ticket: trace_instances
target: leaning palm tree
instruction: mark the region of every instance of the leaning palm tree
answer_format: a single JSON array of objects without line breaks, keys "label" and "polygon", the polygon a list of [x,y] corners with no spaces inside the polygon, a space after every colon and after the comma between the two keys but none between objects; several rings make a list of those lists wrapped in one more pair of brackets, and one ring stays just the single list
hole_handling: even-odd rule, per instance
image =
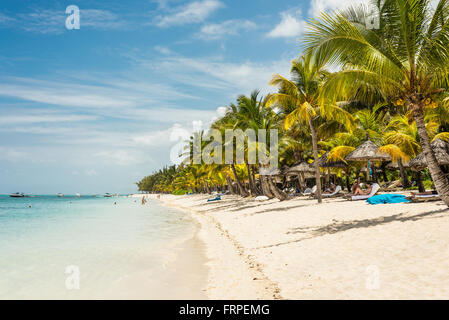
[{"label": "leaning palm tree", "polygon": [[449,70],[449,0],[440,0],[435,9],[432,8],[429,0],[385,0],[372,3],[378,10],[378,27],[365,23],[366,17],[371,16],[367,8],[362,6],[330,15],[323,13],[320,20],[313,20],[310,24],[311,31],[305,35],[305,44],[309,50],[322,50],[328,59],[342,67],[341,71],[330,76],[322,93],[325,98],[342,99],[342,95],[365,101],[381,100],[393,102],[396,106],[403,105],[413,117],[416,124],[420,142],[425,155],[430,172],[436,188],[444,202],[449,206],[449,182],[439,166],[431,148],[429,136],[426,130],[424,115],[426,109],[436,107],[447,93]]},{"label": "leaning palm tree", "polygon": [[320,120],[329,119],[333,119],[343,123],[349,126],[351,117],[347,112],[340,108],[335,104],[320,103],[318,99],[320,96],[321,88],[325,80],[329,73],[326,69],[327,61],[319,52],[315,52],[309,51],[306,55],[302,56],[297,60],[292,61],[292,66],[291,71],[293,79],[289,80],[280,75],[274,75],[269,84],[279,87],[279,92],[271,95],[271,103],[282,108],[290,109],[293,104],[293,110],[286,116],[284,124],[285,129],[289,129],[294,125],[298,123],[305,123],[309,127],[311,136],[315,167],[315,174],[317,190],[317,198],[319,203],[322,203],[321,186],[318,150],[318,135],[316,125]]}]

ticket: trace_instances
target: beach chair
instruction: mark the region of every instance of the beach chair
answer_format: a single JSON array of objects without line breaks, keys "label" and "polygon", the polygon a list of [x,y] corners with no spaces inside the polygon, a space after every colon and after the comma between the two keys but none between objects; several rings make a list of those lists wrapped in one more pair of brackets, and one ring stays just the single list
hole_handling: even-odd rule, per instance
[{"label": "beach chair", "polygon": [[430,195],[421,195],[409,196],[405,198],[410,201],[415,203],[422,202],[426,202],[442,200],[438,194],[432,194]]},{"label": "beach chair", "polygon": [[339,185],[338,185],[335,190],[334,192],[330,193],[323,193],[322,196],[323,198],[327,198],[336,197],[340,195],[338,194],[342,191],[342,187]]},{"label": "beach chair", "polygon": [[304,196],[310,195],[309,196],[316,192],[317,189],[316,184],[314,187],[310,189],[311,188],[307,188],[302,194]]},{"label": "beach chair", "polygon": [[373,196],[378,192],[380,188],[379,184],[375,183],[372,185],[372,189],[370,193],[371,194],[366,195],[362,195],[350,196],[352,197],[347,200],[357,201],[355,200],[365,200]]}]

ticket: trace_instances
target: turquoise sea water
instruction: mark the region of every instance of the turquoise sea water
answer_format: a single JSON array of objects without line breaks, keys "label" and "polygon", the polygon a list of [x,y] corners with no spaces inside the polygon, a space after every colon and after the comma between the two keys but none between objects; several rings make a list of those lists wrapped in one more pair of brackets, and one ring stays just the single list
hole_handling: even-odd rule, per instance
[{"label": "turquoise sea water", "polygon": [[194,237],[197,227],[191,219],[180,211],[164,208],[155,201],[150,201],[144,207],[140,203],[140,199],[124,197],[105,198],[65,196],[61,198],[54,196],[39,196],[27,198],[11,198],[7,196],[0,196],[0,299],[101,299],[116,298],[155,299],[201,297],[201,286],[205,280],[204,258],[201,251],[201,245]]}]

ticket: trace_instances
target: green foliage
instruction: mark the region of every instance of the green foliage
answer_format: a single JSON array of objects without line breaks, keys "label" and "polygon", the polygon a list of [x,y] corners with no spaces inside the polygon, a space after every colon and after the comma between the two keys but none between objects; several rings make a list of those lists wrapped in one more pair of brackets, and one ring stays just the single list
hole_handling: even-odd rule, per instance
[{"label": "green foliage", "polygon": [[425,180],[424,179],[423,184],[426,190],[433,190],[435,187],[433,181],[429,179],[430,180]]},{"label": "green foliage", "polygon": [[[230,104],[225,115],[210,126],[223,134],[228,129],[277,129],[279,133],[279,167],[292,165],[301,161],[312,161],[313,151],[320,156],[329,150],[329,160],[343,161],[350,152],[365,142],[368,137],[396,161],[400,159],[405,162],[422,152],[421,140],[414,118],[419,113],[423,116],[429,138],[449,140],[449,21],[449,0],[441,0],[432,12],[429,0],[387,0],[373,2],[381,13],[380,29],[369,29],[364,22],[367,7],[357,6],[345,11],[330,14],[322,13],[320,20],[312,20],[304,40],[306,51],[292,62],[290,78],[275,74],[269,83],[277,87],[277,92],[262,97],[257,89],[249,95],[239,95],[234,103]],[[238,164],[234,161],[236,177],[228,165],[206,164],[188,164],[166,167],[144,178],[137,184],[140,191],[165,192],[180,195],[188,192],[206,192],[223,188],[231,180],[249,181],[248,168],[243,164]],[[361,163],[348,163],[348,168],[330,170],[343,178],[343,172],[354,177],[361,168]],[[191,160],[194,137],[202,138],[205,132],[195,132],[189,140],[184,155]],[[422,173],[423,182],[426,189],[433,189],[429,171],[425,169]],[[251,145],[245,142],[245,151],[269,147],[258,143]],[[387,172],[388,180],[400,180],[399,171]],[[316,143],[312,145],[311,136],[313,130]],[[201,138],[201,148],[209,142]],[[252,168],[257,172],[258,164]]]},{"label": "green foliage", "polygon": [[185,189],[181,190],[177,190],[172,192],[173,195],[184,195],[191,192],[191,189],[190,191]]}]

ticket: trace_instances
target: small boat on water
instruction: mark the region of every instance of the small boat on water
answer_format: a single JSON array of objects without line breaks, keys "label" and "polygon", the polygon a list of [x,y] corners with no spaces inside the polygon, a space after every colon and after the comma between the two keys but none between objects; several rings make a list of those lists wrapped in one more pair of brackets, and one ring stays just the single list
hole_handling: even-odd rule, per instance
[{"label": "small boat on water", "polygon": [[26,196],[22,193],[17,192],[9,195],[10,197],[21,198]]},{"label": "small boat on water", "polygon": [[81,197],[81,194],[80,193],[76,193],[75,196],[77,197]]},{"label": "small boat on water", "polygon": [[57,196],[59,197],[63,197],[65,195],[61,193],[58,193]]},{"label": "small boat on water", "polygon": [[112,197],[112,195],[108,193],[107,193],[103,196],[106,197]]}]

